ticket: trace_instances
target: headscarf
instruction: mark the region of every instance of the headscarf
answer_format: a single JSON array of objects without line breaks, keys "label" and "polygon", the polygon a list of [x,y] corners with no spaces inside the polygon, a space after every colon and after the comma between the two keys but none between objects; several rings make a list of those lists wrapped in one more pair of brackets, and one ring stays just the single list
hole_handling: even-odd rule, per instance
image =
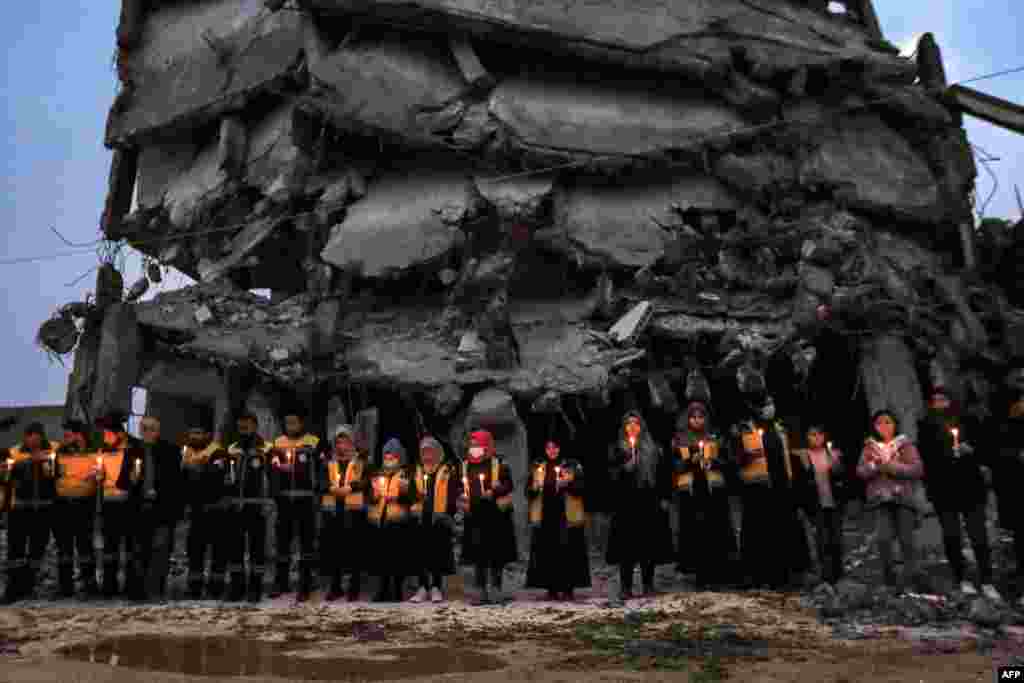
[{"label": "headscarf", "polygon": [[406,451],[404,447],[397,438],[390,438],[385,444],[382,453],[386,454],[389,453],[395,453],[399,455],[400,459],[399,465],[396,467],[401,467],[405,465],[407,461],[406,458]]},{"label": "headscarf", "polygon": [[637,466],[636,470],[638,483],[642,486],[653,488],[656,484],[658,463],[660,456],[660,450],[648,430],[641,414],[635,410],[630,410],[623,415],[620,432],[621,438],[619,446],[626,454],[631,455],[631,448],[625,430],[626,424],[631,417],[639,420],[641,429],[636,447],[637,459]]},{"label": "headscarf", "polygon": [[334,431],[334,435],[333,437],[335,441],[340,437],[346,437],[354,441],[354,437],[355,431],[353,426],[349,424],[340,424]]},{"label": "headscarf", "polygon": [[676,449],[684,447],[688,447],[690,434],[689,419],[696,411],[704,412],[705,422],[704,434],[711,434],[711,430],[709,410],[703,401],[691,401],[687,406],[686,411],[679,413],[675,426],[675,433],[672,440],[672,448]]},{"label": "headscarf", "polygon": [[471,432],[469,439],[469,447],[477,446],[485,448],[484,459],[495,457],[496,453],[493,436],[489,431],[481,429]]}]

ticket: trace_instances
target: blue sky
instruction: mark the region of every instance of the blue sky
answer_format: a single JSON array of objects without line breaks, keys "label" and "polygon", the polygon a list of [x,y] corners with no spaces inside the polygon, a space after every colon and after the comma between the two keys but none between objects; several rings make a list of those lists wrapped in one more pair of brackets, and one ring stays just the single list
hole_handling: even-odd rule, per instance
[{"label": "blue sky", "polygon": [[[0,29],[0,43],[7,46],[4,74],[5,112],[0,124],[3,190],[0,200],[0,260],[69,251],[49,228],[54,225],[72,242],[94,241],[105,197],[110,154],[102,145],[104,122],[115,92],[115,74],[111,65],[120,0],[62,0],[58,2],[9,2]],[[94,285],[93,273],[74,286],[66,285],[96,265],[95,254],[81,254],[46,261],[12,265],[0,264],[0,300],[6,313],[0,345],[0,402],[2,406],[63,403],[69,366],[51,365],[33,341],[39,324],[65,302],[81,299]],[[1024,64],[1019,35],[1024,27],[1024,5],[1017,0],[874,0],[888,40],[912,51],[917,36],[926,31],[934,33],[943,51],[950,82]],[[1024,138],[968,118],[966,125],[971,141],[1001,160],[991,163],[999,188],[987,207],[986,215],[1019,218],[1013,193],[1014,180],[1024,188]],[[1001,97],[1024,103],[1024,72],[971,85]],[[979,202],[993,190],[992,180],[981,168],[978,183]],[[139,277],[138,258],[127,259],[127,284]],[[174,274],[164,280],[163,287],[174,288],[185,282]]]}]

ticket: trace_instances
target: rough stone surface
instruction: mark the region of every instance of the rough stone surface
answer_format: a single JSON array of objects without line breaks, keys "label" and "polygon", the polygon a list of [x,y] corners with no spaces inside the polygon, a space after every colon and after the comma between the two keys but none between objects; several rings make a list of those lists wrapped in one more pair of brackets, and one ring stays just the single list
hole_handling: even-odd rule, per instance
[{"label": "rough stone surface", "polygon": [[653,264],[664,255],[670,234],[659,226],[675,222],[672,205],[712,209],[736,209],[742,206],[721,183],[709,177],[696,175],[682,175],[666,180],[652,179],[648,182],[619,185],[578,184],[561,189],[555,198],[556,228],[542,237],[554,245],[568,251],[578,249],[599,262],[618,267],[640,267]]},{"label": "rough stone surface", "polygon": [[385,175],[370,187],[367,197],[351,206],[344,221],[333,228],[329,242],[320,255],[323,260],[339,268],[356,270],[366,276],[374,277],[432,260],[458,245],[462,239],[457,224],[472,206],[471,186],[465,176],[455,171],[433,171],[426,173],[421,169]]},{"label": "rough stone surface", "polygon": [[817,149],[800,167],[801,183],[820,182],[832,185],[850,187],[842,195],[849,205],[859,209],[921,220],[934,219],[938,214],[938,189],[935,179],[924,160],[912,149],[905,139],[872,114],[859,114],[843,118],[824,128],[824,135]]},{"label": "rough stone surface", "polygon": [[194,34],[187,43],[195,48],[187,54],[174,54],[167,66],[134,65],[136,86],[129,95],[123,111],[112,110],[107,124],[106,141],[108,145],[147,138],[161,129],[208,121],[222,112],[237,106],[237,101],[281,85],[291,69],[296,65],[303,46],[302,20],[297,12],[279,12],[266,17],[254,16],[226,35],[217,37],[216,44],[223,44],[226,57],[222,58],[204,43],[198,45]]},{"label": "rough stone surface", "polygon": [[89,412],[93,417],[101,415],[110,410],[118,410],[130,413],[131,391],[137,380],[142,343],[135,309],[130,304],[114,304],[107,309],[103,319],[100,342],[97,358],[94,388]]}]

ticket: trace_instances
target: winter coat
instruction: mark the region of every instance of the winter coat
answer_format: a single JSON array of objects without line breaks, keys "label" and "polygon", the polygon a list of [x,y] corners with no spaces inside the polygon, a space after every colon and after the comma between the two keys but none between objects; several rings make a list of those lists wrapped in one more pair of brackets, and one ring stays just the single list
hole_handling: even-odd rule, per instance
[{"label": "winter coat", "polygon": [[[874,439],[867,440],[856,469],[858,477],[866,481],[867,508],[873,508],[883,504],[894,504],[904,506],[917,511],[918,505],[915,495],[915,482],[923,476],[924,469],[920,456],[915,446],[905,436],[899,435],[886,447]],[[895,470],[894,474],[879,471],[879,464],[887,461]]]},{"label": "winter coat", "polygon": [[[927,495],[937,509],[969,509],[983,503],[987,496],[987,487],[980,467],[983,458],[989,457],[979,439],[983,435],[980,429],[966,429],[959,419],[953,416],[931,414],[919,423],[918,434],[919,450],[924,469],[924,481]],[[951,428],[960,428],[959,443],[969,443],[976,450],[972,453],[954,457],[954,439]]]}]

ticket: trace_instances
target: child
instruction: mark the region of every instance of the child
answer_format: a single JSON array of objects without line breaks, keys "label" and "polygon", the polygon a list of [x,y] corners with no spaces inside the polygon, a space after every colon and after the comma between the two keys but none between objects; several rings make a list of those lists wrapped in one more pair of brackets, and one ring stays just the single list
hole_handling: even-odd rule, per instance
[{"label": "child", "polygon": [[383,452],[383,465],[373,476],[368,517],[371,528],[369,550],[375,557],[373,562],[379,581],[379,588],[375,602],[401,602],[404,581],[409,572],[408,560],[411,537],[410,507],[415,500],[415,490],[411,483],[406,463],[406,451],[398,439],[392,438],[385,445]]},{"label": "child", "polygon": [[417,500],[412,507],[414,531],[420,566],[418,591],[410,600],[414,603],[421,603],[428,599],[435,603],[444,602],[442,587],[443,577],[455,573],[453,545],[454,517],[458,498],[461,492],[461,484],[456,468],[446,462],[442,445],[434,437],[427,435],[420,442],[420,465],[417,469],[414,478]]},{"label": "child", "polygon": [[842,486],[844,471],[841,452],[827,442],[824,427],[813,423],[807,431],[807,450],[798,452],[801,463],[808,476],[809,499],[816,523],[817,552],[823,581],[834,586],[842,577],[843,570],[842,555],[842,504],[839,496]]}]

